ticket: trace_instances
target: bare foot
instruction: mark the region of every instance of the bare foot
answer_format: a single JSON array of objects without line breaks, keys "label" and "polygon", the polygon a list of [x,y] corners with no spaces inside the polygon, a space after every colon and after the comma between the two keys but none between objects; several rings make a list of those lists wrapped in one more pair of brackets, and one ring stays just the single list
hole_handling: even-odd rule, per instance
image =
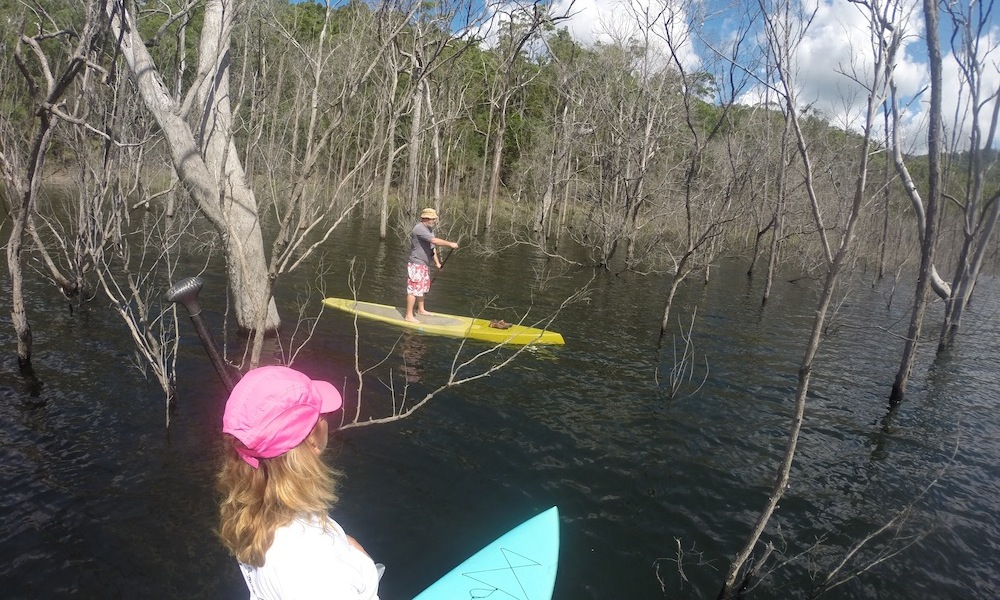
[{"label": "bare foot", "polygon": [[410,316],[406,316],[408,317],[404,317],[404,320],[409,322],[416,323],[420,323],[420,322],[416,317]]},{"label": "bare foot", "polygon": [[424,310],[422,311],[418,311],[417,315],[418,314],[424,316],[433,316],[433,313]]}]

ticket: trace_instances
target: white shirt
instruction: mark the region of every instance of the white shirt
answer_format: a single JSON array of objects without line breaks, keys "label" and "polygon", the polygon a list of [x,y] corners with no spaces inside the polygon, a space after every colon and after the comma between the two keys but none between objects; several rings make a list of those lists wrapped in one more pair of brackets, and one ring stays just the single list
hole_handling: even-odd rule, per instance
[{"label": "white shirt", "polygon": [[332,519],[326,518],[325,522],[318,517],[298,519],[276,530],[272,544],[266,552],[264,566],[259,568],[240,563],[240,567],[250,591],[249,600],[378,600],[377,593],[379,574],[375,564],[369,556],[351,545],[343,529]]}]

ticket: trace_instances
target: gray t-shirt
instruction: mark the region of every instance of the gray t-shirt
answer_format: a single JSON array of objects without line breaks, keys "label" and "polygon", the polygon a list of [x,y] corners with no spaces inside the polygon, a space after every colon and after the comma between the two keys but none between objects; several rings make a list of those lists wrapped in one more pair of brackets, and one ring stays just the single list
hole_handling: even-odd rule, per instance
[{"label": "gray t-shirt", "polygon": [[414,263],[423,264],[429,267],[434,264],[432,240],[435,236],[430,228],[422,222],[415,225],[411,232],[411,252],[407,262]]}]

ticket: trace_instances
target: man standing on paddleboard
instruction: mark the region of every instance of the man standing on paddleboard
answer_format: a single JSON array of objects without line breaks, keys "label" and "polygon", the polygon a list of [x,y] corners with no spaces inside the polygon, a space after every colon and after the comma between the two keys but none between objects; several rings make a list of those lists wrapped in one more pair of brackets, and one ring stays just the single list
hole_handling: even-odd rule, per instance
[{"label": "man standing on paddleboard", "polygon": [[415,306],[417,315],[431,315],[425,310],[424,295],[430,290],[431,280],[428,267],[433,263],[439,270],[442,266],[436,250],[436,246],[447,246],[454,250],[458,248],[458,244],[434,236],[433,229],[437,221],[437,212],[431,208],[424,208],[420,216],[421,221],[415,225],[411,231],[411,251],[408,259],[407,272],[408,276],[405,320],[411,322],[419,322],[414,313]]}]

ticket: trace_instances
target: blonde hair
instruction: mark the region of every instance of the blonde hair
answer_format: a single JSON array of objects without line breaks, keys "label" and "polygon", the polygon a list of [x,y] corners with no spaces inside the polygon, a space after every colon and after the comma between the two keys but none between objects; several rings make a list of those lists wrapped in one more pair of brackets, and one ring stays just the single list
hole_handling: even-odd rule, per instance
[{"label": "blonde hair", "polygon": [[336,487],[341,474],[324,462],[308,443],[318,435],[318,427],[314,427],[309,436],[295,448],[277,457],[260,459],[259,468],[254,469],[240,457],[234,446],[242,443],[226,433],[227,445],[217,480],[217,488],[221,494],[219,535],[223,543],[239,562],[257,567],[263,567],[266,552],[273,542],[275,530],[301,516],[319,516],[325,519],[329,510],[337,502]]}]

